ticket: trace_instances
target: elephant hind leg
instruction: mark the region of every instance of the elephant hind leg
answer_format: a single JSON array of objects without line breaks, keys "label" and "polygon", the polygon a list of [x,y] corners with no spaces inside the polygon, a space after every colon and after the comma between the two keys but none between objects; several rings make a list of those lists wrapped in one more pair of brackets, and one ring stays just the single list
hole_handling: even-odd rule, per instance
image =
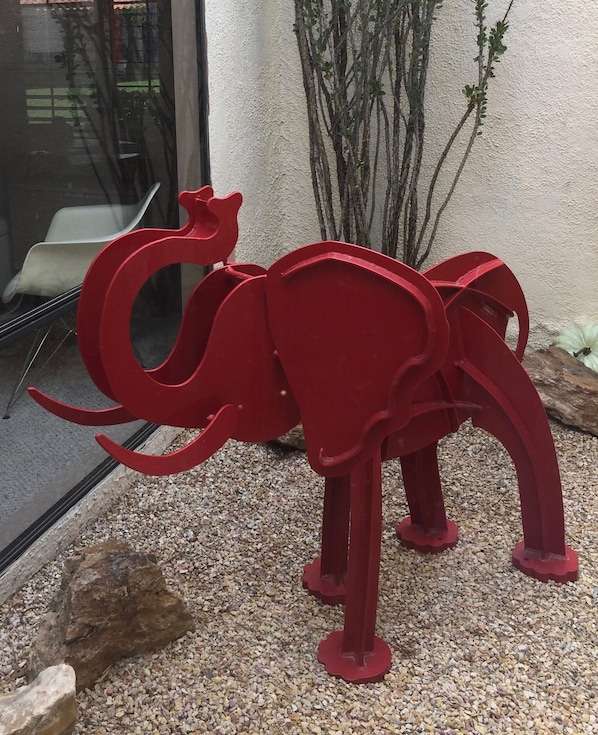
[{"label": "elephant hind leg", "polygon": [[473,417],[474,425],[485,429],[499,440],[509,453],[515,465],[518,478],[524,541],[515,547],[512,558],[514,565],[526,574],[542,581],[553,580],[557,582],[575,581],[578,575],[578,561],[576,553],[565,544],[564,513],[559,469],[552,436],[544,408],[533,384],[522,365],[494,331],[485,327],[477,316],[463,309],[460,316],[463,333],[468,339],[464,359],[457,366],[463,371],[468,398],[482,406],[482,411]]},{"label": "elephant hind leg", "polygon": [[565,546],[565,555],[561,556],[546,554],[526,548],[525,541],[521,541],[514,548],[512,554],[513,565],[525,574],[543,582],[552,581],[563,583],[578,580],[578,558],[576,552],[568,546]]},{"label": "elephant hind leg", "polygon": [[437,457],[437,441],[421,449],[400,458],[406,495],[410,513],[396,528],[396,532],[403,546],[425,553],[438,553],[455,546],[458,541],[458,530],[455,523],[447,519],[442,492]]}]

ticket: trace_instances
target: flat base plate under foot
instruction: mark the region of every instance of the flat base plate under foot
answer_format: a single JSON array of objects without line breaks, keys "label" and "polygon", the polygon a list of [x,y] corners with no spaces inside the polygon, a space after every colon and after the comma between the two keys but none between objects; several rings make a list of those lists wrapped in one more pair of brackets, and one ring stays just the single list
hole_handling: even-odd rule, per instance
[{"label": "flat base plate under foot", "polygon": [[366,658],[365,665],[356,664],[356,657],[352,654],[342,652],[342,645],[344,635],[343,631],[333,631],[326,639],[322,640],[319,646],[318,659],[325,667],[329,674],[342,679],[349,683],[359,684],[382,681],[390,669],[391,663],[391,651],[387,644],[381,639],[375,636],[373,651]]},{"label": "flat base plate under foot", "polygon": [[512,552],[512,561],[515,567],[528,576],[535,578],[543,582],[551,580],[560,583],[564,583],[578,580],[578,558],[576,552],[569,547],[565,545],[565,556],[547,555],[542,557],[539,552],[525,549],[524,542],[519,542]]},{"label": "flat base plate under foot", "polygon": [[321,562],[320,558],[316,558],[313,562],[304,567],[302,579],[303,586],[311,594],[319,598],[324,604],[333,605],[344,604],[346,588],[344,584],[335,584],[334,580],[330,577],[321,575]]},{"label": "flat base plate under foot", "polygon": [[411,523],[411,517],[407,516],[396,528],[396,532],[402,545],[408,548],[414,549],[422,553],[439,553],[456,545],[458,541],[458,528],[454,522],[447,520],[447,530],[426,531],[420,527]]}]

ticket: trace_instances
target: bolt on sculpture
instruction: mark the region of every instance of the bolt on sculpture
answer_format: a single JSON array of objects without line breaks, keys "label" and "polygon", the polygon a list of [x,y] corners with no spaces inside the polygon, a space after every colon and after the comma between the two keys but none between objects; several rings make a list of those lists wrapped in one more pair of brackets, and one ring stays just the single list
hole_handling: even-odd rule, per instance
[{"label": "bolt on sculpture", "polygon": [[[208,186],[196,192],[183,192],[178,199],[189,212],[189,223],[180,230],[139,229],[112,242],[99,253],[86,275],[79,304],[77,329],[82,357],[96,386],[118,405],[106,410],[88,410],[62,404],[32,388],[29,393],[45,408],[66,419],[88,425],[107,425],[141,418],[151,422],[204,429],[188,446],[160,458],[133,452],[98,434],[98,442],[118,461],[147,474],[168,474],[191,468],[216,452],[230,438],[254,443],[277,438],[302,420],[310,466],[325,479],[321,556],[303,569],[303,586],[327,604],[345,603],[344,630],[332,632],[319,646],[319,659],[330,673],[353,683],[380,681],[392,665],[389,646],[375,634],[382,520],[381,461],[400,457],[410,515],[396,527],[402,544],[422,552],[438,552],[457,544],[457,526],[446,518],[435,450],[440,438],[455,431],[467,418],[494,435],[508,450],[517,470],[524,540],[513,549],[513,564],[526,574],[543,581],[567,582],[577,579],[578,557],[566,544],[559,468],[544,408],[521,363],[528,334],[528,316],[524,295],[512,272],[498,258],[478,251],[449,259],[422,274],[378,252],[339,242],[320,242],[292,251],[266,270],[256,265],[227,262],[238,236],[237,215],[242,196],[236,193],[219,200]],[[129,335],[130,310],[141,287],[157,269],[180,262],[208,265],[223,262],[197,285],[186,305],[177,341],[163,365],[144,371],[135,357]],[[513,352],[505,342],[507,322],[515,314],[519,322],[518,342]]]}]

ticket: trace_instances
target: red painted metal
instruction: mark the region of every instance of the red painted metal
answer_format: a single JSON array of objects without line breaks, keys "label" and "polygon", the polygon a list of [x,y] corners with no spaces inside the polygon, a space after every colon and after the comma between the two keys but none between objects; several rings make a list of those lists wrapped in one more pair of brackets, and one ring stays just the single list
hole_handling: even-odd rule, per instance
[{"label": "red painted metal", "polygon": [[325,485],[322,529],[321,556],[303,568],[303,586],[325,603],[331,605],[341,604],[345,602],[349,536],[350,502],[350,484],[351,476],[347,474],[339,477],[325,477]]},{"label": "red painted metal", "polygon": [[[381,461],[400,457],[410,515],[396,527],[401,543],[420,552],[437,553],[458,543],[457,525],[446,517],[436,454],[437,442],[469,419],[495,436],[511,454],[518,476],[524,540],[513,549],[513,565],[537,579],[564,582],[577,579],[577,554],[566,545],[559,470],[549,425],[537,392],[520,363],[530,329],[525,298],[512,272],[498,259],[488,253],[468,253],[445,261],[422,274],[378,253],[344,243],[322,241],[287,254],[268,269],[227,262],[236,241],[240,194],[217,200],[208,186],[197,192],[183,192],[178,199],[189,210],[189,222],[180,230],[139,230],[119,238],[99,253],[85,278],[78,315],[78,331],[82,356],[94,383],[117,404],[101,412],[67,406],[31,388],[31,395],[48,410],[79,423],[102,425],[139,418],[160,423],[204,429],[194,442],[172,454],[158,458],[126,450],[101,435],[97,439],[112,456],[143,473],[166,474],[189,468],[211,456],[229,437],[251,442],[274,439],[302,420],[310,466],[325,479],[321,556],[303,569],[303,586],[327,604],[345,603],[344,627],[321,641],[318,658],[331,674],[356,683],[382,680],[392,663],[389,647],[375,633],[382,519],[381,498]],[[217,264],[223,262],[195,288],[187,303],[177,341],[162,366],[146,371],[137,363],[130,343],[129,322],[134,299],[144,282],[160,268],[175,263]],[[505,341],[507,322],[515,315],[519,323],[518,341],[512,350]]]},{"label": "red painted metal", "polygon": [[438,553],[456,545],[458,538],[458,530],[456,524],[446,518],[437,460],[437,443],[435,442],[418,451],[400,456],[405,491],[411,514],[398,525],[396,531],[403,545],[425,553]]}]

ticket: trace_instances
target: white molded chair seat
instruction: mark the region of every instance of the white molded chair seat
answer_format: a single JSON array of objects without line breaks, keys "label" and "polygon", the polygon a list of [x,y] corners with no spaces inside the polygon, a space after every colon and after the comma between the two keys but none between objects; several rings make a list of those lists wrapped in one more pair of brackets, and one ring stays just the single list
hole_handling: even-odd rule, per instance
[{"label": "white molded chair seat", "polygon": [[[118,237],[137,228],[141,223],[144,215],[160,185],[156,182],[138,203],[123,205],[94,205],[63,208],[56,212],[52,219],[45,241],[32,246],[27,254],[21,271],[12,278],[2,293],[2,301],[8,304],[17,294],[29,294],[51,299],[81,284],[94,257],[104,246]],[[36,330],[34,339],[8,401],[3,419],[10,419],[10,409],[17,399],[33,365],[47,341],[54,326],[63,327],[63,334],[41,367],[40,372],[74,331],[74,327],[60,317],[46,326]]]},{"label": "white molded chair seat", "polygon": [[139,226],[147,209],[161,183],[155,183],[137,204],[111,204],[68,207],[58,210],[52,218],[45,240],[32,246],[27,254],[21,271],[14,276],[4,289],[1,300],[7,304],[18,294],[30,294],[48,298],[54,297],[81,283],[95,255],[109,242]]}]

